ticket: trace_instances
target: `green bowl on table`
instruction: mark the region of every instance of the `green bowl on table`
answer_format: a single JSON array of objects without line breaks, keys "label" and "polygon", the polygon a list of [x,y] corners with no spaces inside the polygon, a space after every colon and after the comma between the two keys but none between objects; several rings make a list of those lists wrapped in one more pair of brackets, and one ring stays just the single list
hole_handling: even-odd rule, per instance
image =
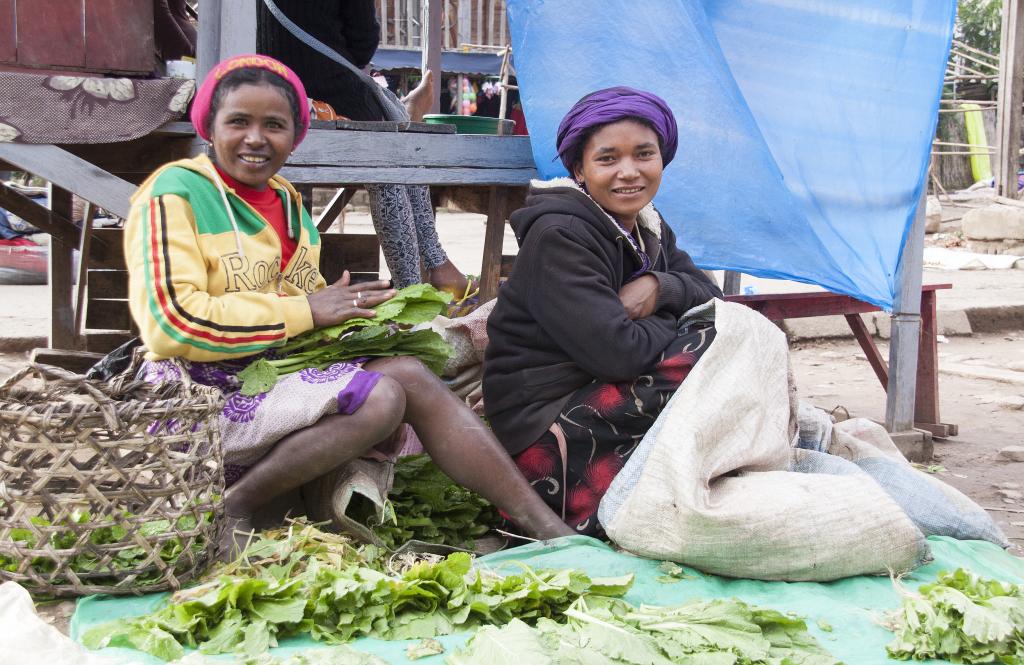
[{"label": "green bowl on table", "polygon": [[[497,135],[501,121],[497,118],[481,116],[470,116],[447,114],[428,114],[423,116],[423,121],[428,124],[450,124],[456,126],[456,132],[460,134],[482,134]],[[511,133],[511,128],[505,133]]]}]

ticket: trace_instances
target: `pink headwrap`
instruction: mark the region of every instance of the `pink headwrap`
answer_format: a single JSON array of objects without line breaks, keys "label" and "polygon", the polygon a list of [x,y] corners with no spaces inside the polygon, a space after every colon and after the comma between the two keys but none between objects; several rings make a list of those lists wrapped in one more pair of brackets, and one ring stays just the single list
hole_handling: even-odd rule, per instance
[{"label": "pink headwrap", "polygon": [[228,73],[241,68],[258,68],[272,72],[282,77],[293,87],[298,101],[301,126],[296,128],[295,146],[299,145],[307,133],[310,123],[310,115],[306,91],[299,77],[287,66],[275,59],[268,56],[256,54],[246,54],[233,57],[220,62],[208,73],[194,98],[191,113],[191,120],[199,136],[206,141],[210,140],[207,129],[212,101],[218,84]]}]

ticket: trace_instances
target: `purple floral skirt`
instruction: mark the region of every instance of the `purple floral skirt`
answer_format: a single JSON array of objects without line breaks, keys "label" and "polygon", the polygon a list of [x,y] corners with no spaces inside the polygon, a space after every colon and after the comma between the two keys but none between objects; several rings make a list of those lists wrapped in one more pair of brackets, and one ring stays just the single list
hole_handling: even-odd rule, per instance
[{"label": "purple floral skirt", "polygon": [[[285,376],[269,392],[247,397],[240,392],[242,382],[235,376],[255,358],[249,357],[244,359],[219,362],[194,362],[178,359],[194,382],[219,389],[225,397],[225,403],[218,420],[225,463],[225,478],[228,486],[238,480],[245,471],[271,450],[282,437],[312,425],[329,414],[350,415],[360,408],[381,376],[378,372],[363,369],[359,363],[338,362],[322,370],[310,368]],[[139,377],[153,383],[180,380],[181,376],[178,366],[166,360],[147,360],[139,370]]]}]

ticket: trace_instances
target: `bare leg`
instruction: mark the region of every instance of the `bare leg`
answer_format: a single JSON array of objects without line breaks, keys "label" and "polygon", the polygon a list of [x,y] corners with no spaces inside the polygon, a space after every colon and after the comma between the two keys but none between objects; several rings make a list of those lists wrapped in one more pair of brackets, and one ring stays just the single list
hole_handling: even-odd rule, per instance
[{"label": "bare leg", "polygon": [[575,534],[574,530],[559,519],[530,486],[505,450],[482,421],[432,373],[416,360],[408,357],[380,359],[368,363],[367,367],[395,380],[404,390],[406,396],[404,421],[412,425],[427,451],[440,468],[456,482],[478,493],[495,505],[532,536],[544,539]]},{"label": "bare leg", "polygon": [[250,532],[252,514],[272,499],[299,486],[361,455],[389,435],[400,423],[406,407],[405,391],[395,381],[383,377],[372,390],[365,402],[353,415],[328,415],[313,425],[284,437],[237,482],[225,494],[227,528],[221,550],[222,556],[233,554],[233,542],[241,549],[247,537],[234,532]]}]

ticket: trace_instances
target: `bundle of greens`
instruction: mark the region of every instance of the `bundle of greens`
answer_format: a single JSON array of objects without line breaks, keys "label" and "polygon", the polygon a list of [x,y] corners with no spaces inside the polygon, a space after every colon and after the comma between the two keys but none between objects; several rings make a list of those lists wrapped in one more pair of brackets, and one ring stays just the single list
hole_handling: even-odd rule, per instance
[{"label": "bundle of greens", "polygon": [[470,549],[474,548],[474,540],[500,524],[501,519],[496,509],[482,497],[452,481],[425,454],[402,457],[395,466],[393,485],[383,520],[379,520],[369,503],[358,504],[350,510],[352,518],[368,525],[387,548],[393,549],[413,539],[439,544]]},{"label": "bundle of greens", "polygon": [[942,659],[957,663],[1002,663],[1007,665],[1024,663],[1024,586],[982,578],[962,568],[952,573],[944,572],[939,574],[935,583],[923,585],[914,593],[896,584],[903,597],[903,607],[887,616],[886,627],[895,632],[895,639],[886,647],[890,656],[905,660]]},{"label": "bundle of greens", "polygon": [[439,291],[429,284],[416,284],[399,290],[395,297],[377,306],[374,319],[354,318],[334,326],[321,328],[299,335],[274,351],[275,358],[261,358],[249,364],[238,376],[243,382],[240,392],[250,396],[269,391],[280,377],[307,368],[323,369],[334,363],[359,358],[410,355],[418,358],[435,373],[440,374],[446,361],[452,353],[451,348],[436,332],[428,329],[411,330],[415,326],[428,322],[445,311],[452,295]]},{"label": "bundle of greens", "polygon": [[276,644],[279,638],[304,632],[327,643],[339,643],[363,636],[396,639],[426,638],[487,624],[504,624],[514,619],[529,621],[557,617],[581,596],[622,596],[632,583],[632,576],[593,580],[578,570],[534,570],[524,567],[520,574],[505,576],[471,568],[471,557],[460,552],[438,562],[422,561],[395,575],[384,571],[378,548],[353,546],[340,536],[321,535],[313,526],[299,526],[299,531],[270,533],[250,547],[239,561],[221,570],[215,579],[175,594],[167,606],[150,615],[116,621],[92,628],[82,638],[87,647],[123,646],[138,649],[168,661],[183,656],[185,647],[197,647],[204,653],[234,652],[254,658]]},{"label": "bundle of greens", "polygon": [[808,632],[805,622],[770,609],[754,607],[737,600],[694,600],[675,607],[632,607],[620,600],[580,598],[565,613],[569,620],[563,624],[541,619],[533,629],[521,621],[512,621],[502,628],[488,626],[479,630],[464,648],[445,659],[449,665],[485,663],[492,665],[525,665],[585,663],[589,665],[668,665],[675,663],[710,665],[836,665],[838,661],[822,648]]},{"label": "bundle of greens", "polygon": [[[135,515],[125,512],[118,521],[109,516],[100,523],[111,523],[90,532],[87,546],[82,547],[69,561],[68,568],[91,584],[115,584],[120,580],[119,573],[135,570],[146,562],[150,554],[143,548],[136,545],[124,547],[129,532],[125,525],[135,520]],[[205,541],[201,538],[194,539],[187,554],[182,538],[176,535],[161,536],[194,529],[198,521],[193,515],[185,515],[177,519],[176,529],[165,519],[143,522],[137,532],[149,542],[157,545],[161,561],[177,571],[180,560],[183,568],[189,567],[205,551]],[[43,549],[45,544],[54,550],[70,550],[77,546],[82,529],[74,526],[92,523],[94,519],[88,510],[72,510],[68,518],[55,525],[45,517],[37,516],[29,518],[32,524],[49,533],[46,543],[40,543],[35,532],[29,529],[17,528],[10,530],[10,544],[26,550]],[[30,564],[38,573],[49,574],[56,570],[56,560],[45,556],[36,556]],[[152,570],[137,577],[136,583],[142,585],[159,581],[164,573],[154,564]],[[0,553],[0,571],[17,572],[19,565],[18,560]],[[208,523],[212,517],[209,512],[200,517]],[[63,527],[53,530],[46,528],[53,526]]]}]

